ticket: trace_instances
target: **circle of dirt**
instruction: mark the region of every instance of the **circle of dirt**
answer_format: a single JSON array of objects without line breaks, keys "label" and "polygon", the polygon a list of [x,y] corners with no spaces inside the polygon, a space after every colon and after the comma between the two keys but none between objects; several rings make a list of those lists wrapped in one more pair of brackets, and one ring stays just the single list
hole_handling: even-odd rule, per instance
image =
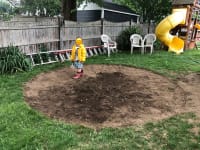
[{"label": "circle of dirt", "polygon": [[66,67],[58,70],[40,74],[25,84],[24,93],[26,102],[33,108],[38,110],[51,118],[52,118],[64,121],[68,123],[80,124],[86,126],[95,128],[128,126],[131,125],[144,123],[148,121],[153,121],[163,119],[184,111],[190,94],[182,88],[181,84],[185,84],[184,80],[177,83],[170,80],[160,75],[145,70],[122,66],[114,65],[85,65],[84,72],[84,76],[80,79],[72,79],[74,72],[72,69]]}]

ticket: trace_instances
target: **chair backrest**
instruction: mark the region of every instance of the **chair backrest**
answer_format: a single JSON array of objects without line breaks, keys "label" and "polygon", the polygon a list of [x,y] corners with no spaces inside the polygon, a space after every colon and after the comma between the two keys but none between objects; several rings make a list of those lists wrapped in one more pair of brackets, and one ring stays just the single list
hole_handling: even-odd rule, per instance
[{"label": "chair backrest", "polygon": [[156,40],[156,35],[154,34],[146,34],[144,38],[144,45],[153,45],[153,44]]},{"label": "chair backrest", "polygon": [[117,43],[111,39],[108,35],[104,34],[101,35],[101,40],[104,44],[104,47],[117,48]]},{"label": "chair backrest", "polygon": [[134,45],[142,45],[142,40],[143,42],[142,36],[138,34],[132,34],[130,37],[131,44]]},{"label": "chair backrest", "polygon": [[102,42],[104,43],[108,43],[110,39],[110,37],[108,35],[104,34],[102,34],[101,37]]}]

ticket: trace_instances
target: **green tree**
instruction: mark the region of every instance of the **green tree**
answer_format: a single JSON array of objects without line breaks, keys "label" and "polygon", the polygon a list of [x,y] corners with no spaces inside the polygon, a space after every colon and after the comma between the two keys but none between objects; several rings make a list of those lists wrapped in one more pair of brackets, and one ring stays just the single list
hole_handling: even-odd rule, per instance
[{"label": "green tree", "polygon": [[[76,8],[81,5],[80,4],[84,2],[84,0],[22,0],[21,3],[22,6],[21,11],[30,15],[36,15],[36,14],[40,16],[52,16],[61,14],[64,18],[66,20],[73,20],[76,14]],[[86,3],[91,2],[98,3],[96,4],[101,5],[102,0],[86,0]]]},{"label": "green tree", "polygon": [[60,14],[61,6],[61,1],[59,0],[30,0],[32,1],[28,0],[23,0],[21,1],[22,9],[21,7],[22,12],[27,13],[30,15],[36,15],[36,14],[40,16],[51,16],[58,15]]},{"label": "green tree", "polygon": [[172,0],[114,0],[117,2],[121,4],[123,4],[129,7],[135,11],[139,14],[141,15],[141,22],[146,23],[148,23],[150,26],[151,21],[155,22],[159,22],[160,20],[171,12],[172,6]]},{"label": "green tree", "polygon": [[14,15],[14,10],[8,2],[0,0],[0,20],[8,20],[13,17],[11,16]]}]

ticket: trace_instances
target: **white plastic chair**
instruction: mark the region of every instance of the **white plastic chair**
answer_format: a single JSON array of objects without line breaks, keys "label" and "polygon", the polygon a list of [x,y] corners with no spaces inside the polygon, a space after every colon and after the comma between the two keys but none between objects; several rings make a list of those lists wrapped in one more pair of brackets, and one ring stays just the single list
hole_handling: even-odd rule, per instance
[{"label": "white plastic chair", "polygon": [[114,52],[114,49],[117,49],[117,43],[115,41],[111,40],[111,39],[108,35],[104,34],[102,34],[101,37],[101,41],[102,41],[104,45],[102,46],[105,48],[107,48],[108,52],[108,57],[110,57],[110,51],[113,50]]},{"label": "white plastic chair", "polygon": [[154,34],[146,34],[143,40],[143,45],[144,43],[143,47],[144,45],[144,52],[146,52],[146,50],[149,46],[150,48],[150,53],[151,55],[154,49],[154,43],[156,40],[156,35]]},{"label": "white plastic chair", "polygon": [[133,52],[133,50],[136,46],[136,48],[140,48],[141,49],[141,53],[144,53],[143,39],[141,35],[137,34],[133,34],[130,36],[131,46],[131,55]]}]

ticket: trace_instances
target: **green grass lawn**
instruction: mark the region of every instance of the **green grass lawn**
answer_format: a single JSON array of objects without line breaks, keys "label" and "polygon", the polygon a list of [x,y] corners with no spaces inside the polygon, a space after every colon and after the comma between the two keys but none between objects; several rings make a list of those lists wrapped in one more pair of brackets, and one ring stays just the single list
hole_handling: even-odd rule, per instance
[{"label": "green grass lawn", "polygon": [[[182,114],[159,122],[150,122],[142,126],[135,126],[124,128],[105,128],[98,131],[80,126],[59,122],[55,120],[51,120],[30,107],[24,102],[23,93],[23,84],[39,73],[64,67],[65,66],[69,66],[69,62],[62,64],[58,63],[44,66],[36,67],[31,71],[22,73],[18,73],[14,75],[0,76],[0,150],[74,150],[78,149],[89,150],[139,150],[143,149],[148,150],[173,150],[200,150],[200,119],[191,113]],[[152,55],[146,54],[147,55],[123,53],[112,54],[109,59],[106,55],[88,58],[86,64],[113,64],[124,65],[147,69],[171,78],[175,78],[180,75],[184,75],[193,72],[200,72],[200,51],[196,51],[187,51],[180,55],[163,51],[161,52],[156,52]]]}]

